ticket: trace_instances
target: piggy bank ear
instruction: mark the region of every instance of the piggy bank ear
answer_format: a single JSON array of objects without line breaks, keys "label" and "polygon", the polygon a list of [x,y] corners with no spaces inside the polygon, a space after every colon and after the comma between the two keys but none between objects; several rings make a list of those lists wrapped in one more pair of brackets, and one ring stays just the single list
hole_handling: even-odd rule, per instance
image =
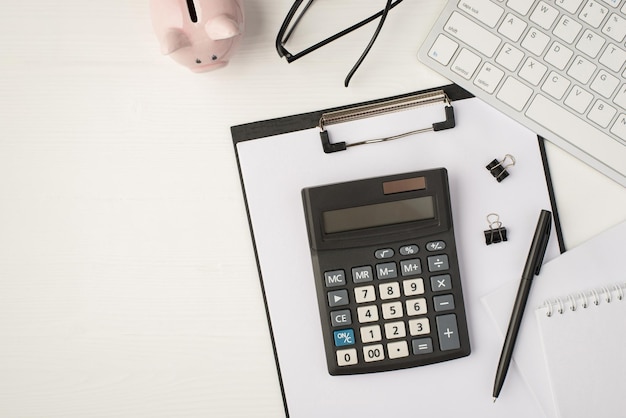
[{"label": "piggy bank ear", "polygon": [[206,32],[210,39],[215,40],[219,40],[228,39],[239,35],[241,31],[238,23],[231,18],[225,15],[220,15],[208,21],[205,26]]},{"label": "piggy bank ear", "polygon": [[181,48],[191,46],[191,43],[188,37],[184,32],[179,29],[175,28],[170,28],[166,33],[163,39],[163,42],[161,46],[161,51],[165,56]]}]

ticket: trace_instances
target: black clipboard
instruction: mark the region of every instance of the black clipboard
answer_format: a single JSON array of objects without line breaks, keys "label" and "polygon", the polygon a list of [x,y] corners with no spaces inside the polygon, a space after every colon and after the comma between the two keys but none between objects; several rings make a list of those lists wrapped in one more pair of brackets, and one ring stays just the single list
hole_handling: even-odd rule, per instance
[{"label": "black clipboard", "polygon": [[[312,412],[314,417],[317,413],[332,417],[333,412],[328,410],[312,411],[319,402],[312,400],[318,395],[312,395],[311,399],[304,400],[300,395],[293,395],[296,391],[292,389],[294,384],[294,363],[284,359],[294,353],[285,354],[288,349],[281,345],[281,339],[285,326],[281,318],[276,317],[276,290],[268,282],[272,273],[267,271],[264,258],[275,251],[264,241],[269,233],[260,231],[260,212],[254,203],[264,199],[258,194],[282,188],[281,182],[276,177],[262,184],[251,185],[247,170],[250,164],[258,164],[257,174],[262,176],[266,173],[277,173],[281,168],[275,163],[264,161],[264,158],[253,151],[243,155],[242,148],[252,144],[258,149],[263,149],[265,145],[272,146],[277,160],[290,158],[289,153],[297,153],[305,157],[314,152],[321,160],[325,156],[327,163],[323,168],[310,167],[306,169],[320,172],[333,169],[342,158],[359,158],[360,153],[341,146],[339,150],[324,150],[325,141],[327,147],[344,141],[333,136],[329,140],[324,139],[322,119],[324,115],[395,101],[426,94],[442,91],[453,106],[473,98],[471,94],[455,85],[445,86],[383,99],[267,120],[239,125],[231,127],[231,131],[251,233],[270,331],[285,410],[287,416],[299,416],[304,409]],[[542,182],[546,195],[545,202],[553,212],[555,224],[555,241],[560,252],[564,251],[564,246],[543,141],[542,137],[537,139],[532,146],[536,147],[537,162],[541,165],[536,167],[541,179],[534,182]],[[476,241],[484,245],[483,230],[488,228],[487,222],[474,226],[477,232]],[[303,322],[319,321],[316,308],[314,317],[293,318],[294,326]],[[493,181],[495,191],[498,183],[484,165],[479,168]],[[390,378],[383,373],[371,379],[378,381],[385,381]],[[358,147],[380,150],[389,145],[376,144],[369,147]],[[501,156],[499,152],[484,157],[486,165],[493,157]],[[448,110],[439,110],[440,116],[445,114],[445,121],[449,122]],[[323,350],[321,336],[319,336],[319,353],[323,358]],[[298,170],[298,166],[294,166],[285,176],[298,175],[292,170]],[[463,130],[463,126],[447,127],[448,131]],[[305,132],[310,133],[305,141],[299,135]],[[441,122],[441,116],[433,120],[426,124]],[[503,187],[516,180],[507,180],[499,187]],[[414,139],[406,138],[401,140],[405,145]],[[529,217],[536,222],[536,213],[532,212]],[[268,222],[276,224],[284,219],[276,219]],[[307,327],[315,328],[316,323],[307,323]],[[289,230],[298,229],[300,226],[290,226]],[[480,141],[480,138],[472,138],[467,141]],[[451,135],[436,132],[432,135],[436,135]],[[281,258],[283,254],[276,254],[274,258]],[[517,271],[522,266],[515,266],[513,270]],[[280,253],[284,249],[276,249],[275,253]],[[308,147],[298,147],[306,142]],[[303,230],[300,235],[305,236],[307,231]],[[292,213],[297,210],[294,202]],[[503,221],[506,222],[505,214],[502,213]],[[510,177],[516,179],[517,172]],[[326,368],[322,367],[322,372],[327,373]],[[510,245],[510,242],[496,245]],[[489,124],[489,116],[484,122]],[[334,178],[331,174],[325,178]],[[316,297],[313,290],[311,296]],[[523,231],[531,234],[533,231]],[[325,179],[318,180],[323,183]],[[268,195],[269,200],[274,199]],[[301,167],[306,167],[304,162]],[[298,386],[303,382],[297,382]],[[300,198],[299,193],[296,199]],[[526,246],[525,242],[521,247]]]}]

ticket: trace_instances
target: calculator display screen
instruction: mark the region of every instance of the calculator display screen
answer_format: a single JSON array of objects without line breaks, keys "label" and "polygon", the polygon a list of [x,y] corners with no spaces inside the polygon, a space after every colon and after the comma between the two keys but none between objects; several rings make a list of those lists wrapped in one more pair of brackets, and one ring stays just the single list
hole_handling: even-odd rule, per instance
[{"label": "calculator display screen", "polygon": [[323,212],[323,221],[325,233],[335,233],[396,224],[431,219],[435,217],[434,199],[431,195],[422,197],[403,200],[342,209]]}]

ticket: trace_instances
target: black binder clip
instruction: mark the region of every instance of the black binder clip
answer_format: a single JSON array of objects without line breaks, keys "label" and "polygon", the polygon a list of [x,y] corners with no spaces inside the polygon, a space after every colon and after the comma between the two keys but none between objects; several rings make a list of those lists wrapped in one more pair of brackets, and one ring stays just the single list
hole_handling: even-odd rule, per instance
[{"label": "black binder clip", "polygon": [[503,241],[507,241],[507,232],[506,228],[502,226],[502,222],[499,221],[499,215],[493,213],[487,214],[487,221],[489,224],[489,229],[484,231],[486,245],[489,245],[493,243],[498,243]]},{"label": "black binder clip", "polygon": [[[515,159],[511,154],[506,154],[501,162],[495,159],[489,163],[486,167],[499,183],[500,182],[510,175],[506,169],[515,165]],[[507,157],[510,161],[509,163],[505,164]]]}]

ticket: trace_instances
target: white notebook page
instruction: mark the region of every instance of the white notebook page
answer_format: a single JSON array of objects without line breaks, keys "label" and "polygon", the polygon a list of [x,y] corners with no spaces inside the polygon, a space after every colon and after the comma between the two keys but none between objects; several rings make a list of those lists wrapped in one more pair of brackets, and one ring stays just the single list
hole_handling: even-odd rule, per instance
[{"label": "white notebook page", "polygon": [[622,283],[594,289],[594,294],[586,290],[583,295],[578,293],[550,301],[551,306],[540,308],[535,311],[552,391],[558,416],[562,418],[607,417],[619,417],[626,413],[626,355],[624,348],[626,341],[626,301],[623,296],[626,291],[626,284]]}]

